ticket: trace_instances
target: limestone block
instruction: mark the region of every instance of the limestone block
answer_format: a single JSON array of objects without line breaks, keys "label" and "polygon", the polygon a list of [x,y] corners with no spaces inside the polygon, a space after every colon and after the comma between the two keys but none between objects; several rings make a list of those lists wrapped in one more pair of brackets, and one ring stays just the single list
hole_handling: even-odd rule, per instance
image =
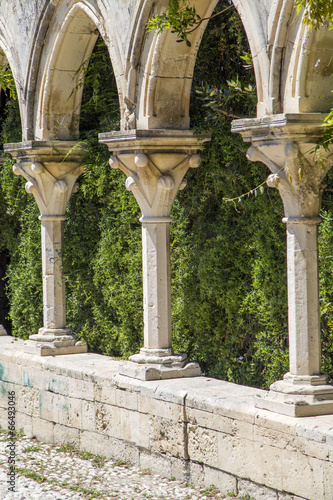
[{"label": "limestone block", "polygon": [[118,438],[121,438],[120,431],[121,421],[121,417],[119,409],[117,407],[101,403],[95,402],[95,416],[96,432]]},{"label": "limestone block", "polygon": [[225,435],[219,432],[217,445],[218,449],[218,467],[224,471],[239,477],[244,477],[248,478],[252,481],[274,488],[277,482],[280,483],[281,479],[281,461],[285,460],[292,454],[273,446],[269,446],[249,440],[243,439],[239,439],[235,436]]},{"label": "limestone block", "polygon": [[188,465],[189,469],[189,473],[190,477],[189,482],[190,482],[194,484],[204,484],[204,476],[205,478],[204,466],[203,464],[194,462],[195,461],[190,460]]},{"label": "limestone block", "polygon": [[109,448],[109,442],[107,437],[98,433],[89,431],[84,431],[80,433],[80,450],[90,452],[111,458],[113,458],[112,453]]},{"label": "limestone block", "polygon": [[[324,462],[302,454],[301,452],[285,454],[281,459],[281,467],[282,471],[281,484],[281,490],[295,494],[310,500],[316,500],[320,498],[330,498],[329,496],[325,496],[325,488],[326,484],[325,479],[325,469],[331,462]],[[332,476],[330,473],[330,481],[332,482]]]},{"label": "limestone block", "polygon": [[188,425],[188,453],[190,460],[203,463],[210,466],[215,467],[219,467],[219,459],[218,436],[218,432],[208,429],[204,429],[194,425]]},{"label": "limestone block", "polygon": [[332,462],[326,463],[328,462],[324,462],[322,463],[323,467],[323,478],[324,494],[324,498],[330,499],[333,498],[333,466]]},{"label": "limestone block", "polygon": [[233,423],[236,422],[232,419],[228,418],[209,412],[200,410],[193,408],[186,408],[186,418],[190,425],[197,425],[203,428],[210,429],[229,434],[233,434]]},{"label": "limestone block", "polygon": [[253,438],[256,442],[274,446],[278,448],[291,449],[296,449],[295,440],[295,436],[281,432],[279,432],[274,429],[270,429],[266,427],[254,426],[253,434]]},{"label": "limestone block", "polygon": [[90,452],[116,460],[121,459],[132,464],[139,465],[139,449],[132,444],[114,438],[110,438],[104,435],[94,432],[84,431],[80,433],[80,450]]},{"label": "limestone block", "polygon": [[110,454],[111,452],[114,459],[121,459],[127,462],[139,466],[139,461],[140,449],[131,443],[128,443],[118,439],[112,438],[108,438],[108,449]]},{"label": "limestone block", "polygon": [[93,402],[81,400],[81,429],[84,430],[92,431],[92,432],[96,431],[95,409],[95,403]]},{"label": "limestone block", "polygon": [[277,431],[283,432],[285,434],[295,435],[295,429],[299,422],[299,419],[265,410],[256,410],[255,419],[255,424],[261,427],[266,427],[270,429],[274,429]]},{"label": "limestone block", "polygon": [[58,406],[59,412],[58,423],[66,426],[73,427],[80,429],[81,427],[81,417],[82,413],[81,404],[81,400],[70,397],[59,395],[58,398]]},{"label": "limestone block", "polygon": [[48,390],[48,378],[47,374],[43,373],[40,368],[26,367],[22,365],[22,382],[24,386],[31,387],[42,390]]},{"label": "limestone block", "polygon": [[144,471],[148,471],[154,474],[158,474],[163,477],[172,478],[172,470],[170,458],[168,456],[157,454],[151,453],[147,451],[140,451],[139,463],[140,469]]},{"label": "limestone block", "polygon": [[0,380],[0,408],[7,408],[8,406],[8,391],[15,391],[16,389],[16,385],[5,382]]},{"label": "limestone block", "polygon": [[40,442],[41,441],[48,443],[53,443],[54,441],[54,423],[47,420],[45,420],[41,418],[37,418],[33,417],[32,420],[32,428],[33,436],[37,438]]},{"label": "limestone block", "polygon": [[204,479],[203,484],[208,487],[212,485],[216,486],[221,492],[222,494],[226,494],[232,491],[237,491],[237,479],[232,475],[224,472],[218,469],[212,468],[213,467],[203,466],[204,475]]},{"label": "limestone block", "polygon": [[94,388],[95,390],[95,394],[94,399],[95,401],[105,403],[111,405],[116,405],[116,391],[115,387],[109,386],[111,385],[97,383]]},{"label": "limestone block", "polygon": [[119,390],[119,388],[116,392],[116,405],[119,407],[126,408],[128,409],[137,411],[138,409],[138,394],[139,393],[126,390]]},{"label": "limestone block", "polygon": [[39,396],[39,404],[40,418],[47,420],[52,422],[59,423],[59,404],[60,394],[53,393],[46,391],[40,391]]},{"label": "limestone block", "polygon": [[6,382],[10,382],[14,384],[17,384],[22,385],[22,366],[11,363],[5,363],[7,364],[0,363],[0,368],[1,380]]},{"label": "limestone block", "polygon": [[255,484],[253,482],[241,479],[238,482],[238,496],[243,497],[247,495],[256,499],[257,500],[278,500],[278,495],[277,491]]},{"label": "limestone block", "polygon": [[171,468],[171,477],[175,477],[176,479],[185,483],[186,483],[190,482],[189,467],[188,461],[181,458],[171,457],[170,456]]},{"label": "limestone block", "polygon": [[167,415],[169,419],[177,422],[179,421],[183,421],[184,417],[184,407],[178,404],[175,404],[161,400],[157,400],[154,398],[139,394],[138,395],[138,411],[152,415],[160,417],[164,417]]},{"label": "limestone block", "polygon": [[151,446],[154,451],[158,451],[162,453],[169,453],[175,457],[186,458],[185,453],[185,430],[183,422],[175,422],[167,418],[159,417],[151,417]]},{"label": "limestone block", "polygon": [[184,388],[188,385],[183,382],[185,381],[178,381],[172,382],[166,381],[162,383],[158,383],[154,392],[154,398],[164,401],[181,405],[184,405],[185,400],[188,394],[188,389]]},{"label": "limestone block", "polygon": [[79,429],[77,429],[58,424],[55,424],[54,429],[54,443],[59,444],[57,445],[62,445],[70,443],[74,445],[75,447],[79,447],[80,443],[80,433]]},{"label": "limestone block", "polygon": [[7,409],[3,408],[0,408],[0,425],[2,429],[3,427],[5,430],[8,426],[8,413]]},{"label": "limestone block", "polygon": [[332,458],[333,447],[326,444],[326,436],[323,436],[323,442],[313,441],[308,439],[304,437],[295,437],[294,444],[294,451],[298,450],[305,455],[306,455],[322,460],[330,460],[330,456]]},{"label": "limestone block", "polygon": [[40,415],[39,394],[39,390],[28,387],[20,386],[16,386],[15,390],[16,402],[16,408],[17,410],[32,416],[39,417]]},{"label": "limestone block", "polygon": [[15,425],[17,430],[23,429],[24,433],[24,435],[28,437],[28,438],[32,438],[34,434],[33,433],[33,424],[32,426],[33,421],[33,417],[24,413],[17,411],[15,417]]},{"label": "limestone block", "polygon": [[69,396],[72,398],[88,400],[90,401],[94,401],[94,383],[87,381],[78,379],[74,379],[70,378],[69,383]]},{"label": "limestone block", "polygon": [[134,443],[138,446],[149,449],[151,445],[150,432],[152,431],[147,432],[151,427],[151,420],[149,415],[143,414],[138,412],[120,409],[121,419],[121,437],[129,441]]},{"label": "limestone block", "polygon": [[57,375],[59,376],[50,376],[48,380],[48,385],[47,390],[54,393],[60,394],[65,396],[69,396],[70,394],[69,389],[70,383],[75,383],[77,379],[72,379],[68,377]]}]

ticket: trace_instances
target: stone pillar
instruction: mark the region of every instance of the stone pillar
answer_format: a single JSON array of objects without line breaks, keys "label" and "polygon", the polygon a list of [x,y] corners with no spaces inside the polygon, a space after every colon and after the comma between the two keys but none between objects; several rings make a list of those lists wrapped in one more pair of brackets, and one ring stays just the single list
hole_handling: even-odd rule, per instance
[{"label": "stone pillar", "polygon": [[198,363],[188,363],[186,354],[174,354],[172,347],[171,318],[170,248],[169,232],[171,219],[170,210],[178,191],[186,186],[184,176],[189,168],[198,168],[200,159],[196,152],[199,148],[197,140],[190,131],[160,130],[131,130],[123,132],[100,135],[100,142],[105,143],[114,154],[110,161],[111,168],[120,168],[127,177],[126,188],[133,193],[141,209],[143,256],[144,334],[144,346],[139,353],[130,357],[130,362],[124,363],[119,372],[123,375],[148,380],[201,375]]},{"label": "stone pillar", "polygon": [[244,139],[253,142],[248,154],[249,160],[262,162],[268,166],[272,172],[267,181],[268,186],[278,189],[284,205],[287,237],[288,322],[289,338],[289,371],[282,380],[272,384],[266,398],[256,398],[256,407],[294,416],[306,416],[333,413],[333,387],[327,384],[327,377],[321,373],[320,324],[318,262],[318,227],[324,177],[333,164],[333,157],[330,151],[320,151],[325,164],[325,170],[314,156],[313,150],[322,133],[322,115],[314,115],[274,115],[264,120],[236,120],[233,125],[233,131],[242,133]]},{"label": "stone pillar", "polygon": [[22,175],[27,180],[26,191],[34,196],[40,210],[42,245],[43,295],[43,307],[44,325],[37,334],[31,335],[27,344],[27,350],[31,349],[41,355],[52,355],[88,352],[85,342],[77,341],[70,329],[66,327],[66,315],[65,286],[62,269],[62,254],[65,211],[72,192],[77,188],[76,181],[81,172],[80,164],[82,159],[83,148],[73,142],[57,141],[52,142],[30,141],[31,142],[5,145],[5,151],[11,153],[16,160],[13,170],[16,175]]}]

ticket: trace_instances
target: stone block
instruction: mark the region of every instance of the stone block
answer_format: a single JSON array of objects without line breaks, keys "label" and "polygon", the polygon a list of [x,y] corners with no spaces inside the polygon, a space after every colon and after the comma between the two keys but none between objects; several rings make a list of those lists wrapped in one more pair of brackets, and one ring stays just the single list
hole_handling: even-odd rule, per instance
[{"label": "stone block", "polygon": [[129,463],[134,465],[139,466],[140,458],[139,460],[140,454],[140,449],[132,443],[128,443],[122,440],[113,438],[108,438],[108,453],[112,455],[109,455],[116,460],[121,459]]},{"label": "stone block", "polygon": [[279,448],[290,449],[295,449],[295,436],[278,431],[274,429],[271,429],[267,427],[263,427],[255,425],[253,429],[253,438],[256,442],[274,446]]},{"label": "stone block", "polygon": [[11,384],[15,384],[22,385],[22,367],[23,366],[15,364],[6,362],[1,361],[3,362],[0,362],[0,379],[5,382],[10,382]]},{"label": "stone block", "polygon": [[44,373],[41,369],[41,367],[37,368],[24,366],[22,364],[22,381],[23,385],[27,387],[42,390],[48,390],[48,378],[47,373]]},{"label": "stone block", "polygon": [[47,390],[53,393],[60,394],[66,396],[70,395],[69,391],[69,387],[70,381],[74,382],[78,379],[71,379],[71,378],[59,375],[50,375],[48,378],[48,383]]},{"label": "stone block", "polygon": [[203,484],[208,487],[211,485],[213,485],[219,489],[224,496],[231,491],[237,491],[237,479],[235,476],[226,473],[218,469],[209,467],[207,466],[203,466],[204,477]]},{"label": "stone block", "polygon": [[189,482],[192,484],[199,485],[204,484],[204,480],[205,474],[204,469],[204,465],[200,463],[197,463],[193,461],[189,461]]},{"label": "stone block", "polygon": [[330,462],[326,462],[304,455],[298,451],[295,453],[289,453],[281,457],[281,490],[287,492],[303,497],[309,500],[314,500],[330,498],[325,492],[326,486],[331,488],[332,482],[332,469],[328,475],[328,481],[326,484],[327,471],[327,467]]},{"label": "stone block", "polygon": [[148,413],[151,415],[159,417],[167,417],[171,420],[176,422],[184,420],[184,406],[177,404],[165,401],[144,395],[138,394],[138,411],[144,413]]},{"label": "stone block", "polygon": [[118,438],[121,438],[121,415],[119,410],[117,407],[101,403],[95,402],[95,429],[97,433],[103,434]]},{"label": "stone block", "polygon": [[189,459],[201,463],[214,467],[219,467],[218,435],[219,433],[210,429],[206,429],[195,425],[188,425],[188,451]]},{"label": "stone block", "polygon": [[72,444],[76,447],[80,447],[80,431],[77,429],[58,424],[54,424],[54,443],[61,445],[68,444]]},{"label": "stone block", "polygon": [[278,500],[278,495],[277,491],[264,487],[247,480],[239,479],[238,484],[238,496],[243,497],[248,496],[257,500]]},{"label": "stone block", "polygon": [[21,412],[32,416],[39,417],[40,415],[39,394],[39,390],[26,386],[17,386],[15,391],[16,395],[16,409]]},{"label": "stone block", "polygon": [[81,400],[70,397],[59,395],[58,398],[58,406],[59,416],[58,423],[66,426],[73,427],[78,428],[76,429],[81,429],[81,417],[82,413],[81,404]]},{"label": "stone block", "polygon": [[0,408],[7,408],[8,406],[8,392],[15,391],[16,393],[16,388],[17,386],[8,382],[0,381]]},{"label": "stone block", "polygon": [[116,392],[116,406],[121,407],[119,408],[124,408],[137,411],[138,409],[138,393],[133,391],[117,389]]},{"label": "stone block", "polygon": [[148,471],[154,474],[158,474],[163,477],[172,478],[172,469],[170,457],[163,455],[152,453],[145,451],[140,451],[139,461],[139,465],[142,471]]},{"label": "stone block", "polygon": [[7,409],[1,407],[0,410],[0,428],[5,429],[7,429],[8,425],[8,413]]},{"label": "stone block", "polygon": [[81,403],[81,429],[93,432],[96,432],[96,420],[95,415],[96,417],[95,407],[96,403],[82,400]]},{"label": "stone block", "polygon": [[94,383],[84,380],[69,378],[69,390],[68,395],[72,398],[80,399],[85,400],[94,401],[95,394],[94,393]]},{"label": "stone block", "polygon": [[189,463],[188,461],[180,458],[170,457],[171,465],[171,476],[184,483],[186,483],[190,482],[190,478]]},{"label": "stone block", "polygon": [[54,423],[44,419],[32,417],[32,427],[33,437],[36,437],[37,440],[42,441],[48,443],[54,443]]},{"label": "stone block", "polygon": [[39,409],[40,417],[51,422],[59,423],[59,401],[60,395],[58,394],[47,391],[40,391],[39,396]]},{"label": "stone block", "polygon": [[33,417],[24,413],[18,412],[16,412],[15,421],[15,425],[17,430],[23,429],[24,435],[30,438],[32,438],[34,434],[33,433]]},{"label": "stone block", "polygon": [[110,385],[111,384],[105,385],[100,385],[99,383],[95,385],[95,387],[94,400],[98,402],[105,403],[111,405],[116,405],[116,389],[115,387]]},{"label": "stone block", "polygon": [[167,418],[159,417],[151,417],[150,421],[151,423],[151,440],[150,442],[152,450],[162,453],[169,453],[175,457],[186,459],[185,452],[186,454],[185,443],[185,425],[181,422],[175,422]]}]

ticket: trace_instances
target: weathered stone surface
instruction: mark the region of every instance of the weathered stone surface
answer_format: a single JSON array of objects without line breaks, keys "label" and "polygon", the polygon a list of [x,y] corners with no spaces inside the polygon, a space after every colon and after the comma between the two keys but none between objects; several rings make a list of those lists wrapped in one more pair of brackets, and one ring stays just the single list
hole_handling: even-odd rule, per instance
[{"label": "weathered stone surface", "polygon": [[[253,395],[256,390],[204,377],[191,379],[144,382],[117,375],[116,362],[110,361],[113,367],[109,379],[105,374],[105,358],[97,355],[82,354],[46,359],[32,355],[31,377],[28,365],[22,365],[26,371],[25,379],[31,382],[23,386],[23,379],[18,383],[0,382],[0,425],[7,427],[8,390],[14,390],[17,398],[16,429],[23,427],[27,435],[56,444],[75,443],[81,449],[109,457],[126,460],[158,473],[207,486],[214,484],[223,491],[242,491],[256,497],[292,500],[297,498],[311,500],[332,500],[333,468],[333,434],[331,416],[325,416],[297,419],[254,408]],[[20,342],[8,343],[7,337],[0,337],[0,363],[4,366],[13,360],[22,346]],[[78,381],[75,394],[63,394]]]}]

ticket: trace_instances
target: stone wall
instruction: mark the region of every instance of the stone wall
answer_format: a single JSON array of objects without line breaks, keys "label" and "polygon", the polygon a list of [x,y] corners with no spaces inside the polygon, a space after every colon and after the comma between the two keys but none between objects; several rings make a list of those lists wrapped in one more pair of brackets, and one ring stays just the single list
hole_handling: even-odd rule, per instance
[{"label": "stone wall", "polygon": [[293,418],[258,409],[253,404],[253,395],[263,395],[263,391],[205,377],[152,381],[141,381],[118,375],[120,362],[108,357],[90,353],[51,357],[42,357],[25,352],[27,348],[23,341],[3,336],[0,340],[0,375],[1,381],[0,422],[2,427],[7,428],[7,394],[14,389],[16,397],[16,429],[23,428],[26,435],[51,443],[74,443],[77,447],[112,458],[120,458],[156,473],[194,483],[218,486],[223,492],[236,491],[240,494],[249,494],[256,499],[294,500],[298,498],[316,500],[331,500],[333,496],[333,422],[331,416]]}]

